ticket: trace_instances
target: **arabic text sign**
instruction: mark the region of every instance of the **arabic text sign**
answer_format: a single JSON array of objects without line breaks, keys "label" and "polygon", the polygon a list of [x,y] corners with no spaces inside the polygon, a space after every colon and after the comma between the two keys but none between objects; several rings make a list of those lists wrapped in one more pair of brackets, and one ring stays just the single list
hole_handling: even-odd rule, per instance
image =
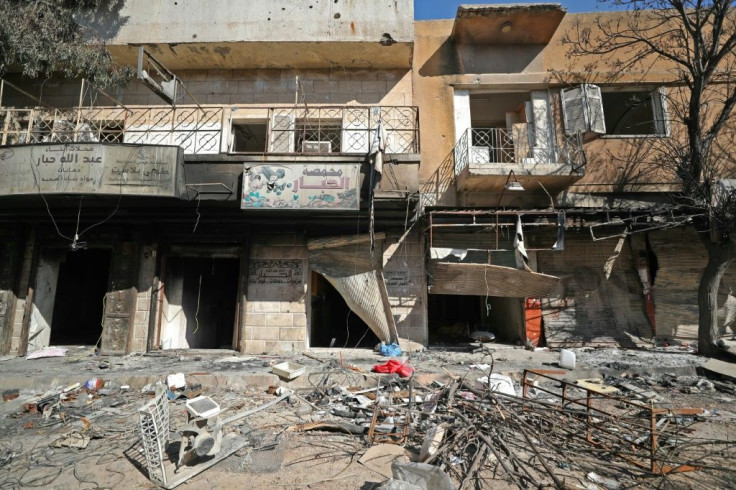
[{"label": "arabic text sign", "polygon": [[177,196],[178,189],[177,182],[181,177],[179,169],[183,162],[179,147],[167,146],[122,145],[91,143],[68,143],[64,144],[42,144],[0,148],[0,195],[35,194],[39,192],[46,194],[92,194]]},{"label": "arabic text sign", "polygon": [[281,164],[276,163],[244,167],[244,173],[241,209],[326,209],[359,210],[359,186],[360,164],[296,163]]},{"label": "arabic text sign", "polygon": [[303,268],[301,260],[249,260],[248,284],[301,284],[303,281]]}]

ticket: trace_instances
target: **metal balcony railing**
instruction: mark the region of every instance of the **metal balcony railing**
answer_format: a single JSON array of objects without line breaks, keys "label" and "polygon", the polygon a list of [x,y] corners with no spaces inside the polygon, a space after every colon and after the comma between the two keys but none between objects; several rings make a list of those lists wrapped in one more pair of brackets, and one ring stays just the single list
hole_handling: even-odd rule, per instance
[{"label": "metal balcony railing", "polygon": [[[82,107],[67,109],[27,108],[0,108],[0,145],[14,145],[50,142],[100,142],[182,146],[186,154],[226,153],[231,151],[234,107],[194,106],[158,106],[132,107]],[[377,135],[382,134],[386,153],[419,153],[418,111],[416,107],[404,106],[258,107],[248,106],[241,109],[263,114],[266,137],[258,153],[365,154],[373,152],[378,141]]]},{"label": "metal balcony railing", "polygon": [[379,130],[384,140],[385,152],[402,154],[419,152],[418,109],[412,106],[347,106],[337,107],[331,106],[313,107],[294,107],[272,108],[269,113],[270,129],[267,151],[275,153],[327,153],[368,154],[377,150]]},{"label": "metal balcony railing", "polygon": [[179,145],[188,154],[220,152],[223,123],[223,107],[175,107],[151,107],[133,108],[111,107],[92,107],[88,108],[54,109],[36,108],[0,108],[0,123],[2,127],[0,134],[0,145],[12,145],[54,142],[66,143],[73,142],[90,142],[162,145]]},{"label": "metal balcony railing", "polygon": [[514,164],[532,167],[537,164],[557,164],[570,166],[571,171],[585,165],[585,156],[583,151],[582,138],[578,135],[559,135],[559,144],[550,137],[543,138],[535,134],[534,129],[526,124],[517,124],[512,130],[501,128],[470,128],[464,132],[454,148],[454,161],[455,175],[459,175],[464,169],[471,165],[476,166]]}]

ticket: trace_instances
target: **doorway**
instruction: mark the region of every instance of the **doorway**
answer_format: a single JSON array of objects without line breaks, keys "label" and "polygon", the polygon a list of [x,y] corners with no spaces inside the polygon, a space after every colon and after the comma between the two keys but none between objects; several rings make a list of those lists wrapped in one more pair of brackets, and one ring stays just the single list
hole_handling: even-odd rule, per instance
[{"label": "doorway", "polygon": [[311,271],[311,320],[310,347],[368,348],[374,348],[380,341],[376,335],[362,319],[350,309],[338,291],[319,273]]},{"label": "doorway", "polygon": [[520,333],[522,328],[524,311],[521,298],[467,295],[452,295],[430,294],[428,304],[428,310],[429,344],[450,345],[464,344],[471,341],[471,332],[476,331],[488,331],[494,334],[497,342],[506,343],[515,343],[519,341]]},{"label": "doorway", "polygon": [[90,250],[67,251],[60,264],[51,325],[50,341],[52,345],[95,345],[101,336],[104,310],[104,301],[108,288],[109,275],[112,253],[110,249],[88,249]]},{"label": "doorway", "polygon": [[233,348],[233,338],[237,298],[239,271],[239,258],[192,257],[172,256],[167,259],[166,269],[164,319],[163,317],[161,342],[164,349],[187,348],[212,349],[222,348],[229,349]]}]

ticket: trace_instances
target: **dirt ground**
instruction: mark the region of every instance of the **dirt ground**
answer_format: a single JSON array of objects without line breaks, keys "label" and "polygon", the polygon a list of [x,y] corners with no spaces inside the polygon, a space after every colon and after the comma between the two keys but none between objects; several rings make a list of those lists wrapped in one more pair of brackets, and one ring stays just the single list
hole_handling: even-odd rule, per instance
[{"label": "dirt ground", "polygon": [[[309,369],[292,383],[276,383],[290,388],[293,395],[271,407],[225,426],[224,433],[245,443],[242,449],[186,482],[178,488],[269,488],[372,489],[391,477],[390,459],[376,466],[358,461],[374,445],[369,436],[322,430],[305,430],[304,424],[327,421],[369,427],[373,404],[358,409],[345,387],[353,391],[381,386],[381,393],[400,392],[388,402],[399,406],[407,404],[406,383],[394,375],[379,377],[367,373],[373,364],[386,361],[369,351],[336,352],[324,350],[297,359]],[[114,385],[109,391],[74,389],[59,403],[59,388],[23,388],[18,398],[0,404],[0,488],[156,488],[147,478],[141,446],[138,409],[153,397],[152,386],[122,389]],[[667,476],[642,478],[641,474],[617,469],[628,463],[602,454],[599,461],[602,474],[618,476],[621,488],[639,487],[688,488],[728,488],[733,469],[708,468],[732,454],[732,443],[736,443],[736,386],[726,379],[710,381],[694,372],[705,360],[680,351],[660,352],[576,349],[579,371],[567,372],[567,379],[603,372],[603,383],[621,388],[620,396],[654,407],[705,409],[697,415],[665,421],[669,429],[678,426],[677,435],[687,435],[690,453],[683,457],[690,461],[707,454],[706,470]],[[279,396],[267,393],[266,386],[235,388],[217,384],[218,373],[236,377],[241,373],[260,372],[281,358],[268,357],[228,358],[202,356],[195,358],[137,356],[132,359],[100,359],[79,353],[77,358],[3,362],[11,373],[31,366],[46,367],[49,373],[76,370],[81,383],[93,373],[115,370],[129,372],[185,372],[190,391],[185,394],[205,394],[221,405],[223,418],[261,406]],[[432,394],[446,394],[452,380],[473,380],[488,373],[481,364],[494,363],[494,372],[514,373],[514,391],[521,396],[520,373],[521,368],[554,369],[559,353],[498,347],[491,352],[428,351],[412,355],[411,363],[416,369],[414,388],[416,417],[399,460],[415,459],[428,428],[472,403],[473,393],[457,390],[464,397],[450,410],[440,402],[424,413]],[[549,456],[569,488],[608,488],[584,478],[597,463],[589,457],[577,469],[573,454]],[[518,483],[495,464],[487,463],[462,488],[517,488]],[[470,468],[471,458],[447,454],[435,461],[457,485]],[[174,449],[179,437],[174,431],[185,423],[184,397],[169,402],[172,432],[169,437]],[[621,384],[634,385],[654,399],[622,389]],[[71,441],[88,440],[84,448],[67,447]],[[56,398],[44,412],[42,400],[49,395]],[[508,404],[497,410],[509,414],[518,405]],[[544,402],[546,395],[532,391],[529,396]],[[43,379],[39,371],[34,379]]]}]

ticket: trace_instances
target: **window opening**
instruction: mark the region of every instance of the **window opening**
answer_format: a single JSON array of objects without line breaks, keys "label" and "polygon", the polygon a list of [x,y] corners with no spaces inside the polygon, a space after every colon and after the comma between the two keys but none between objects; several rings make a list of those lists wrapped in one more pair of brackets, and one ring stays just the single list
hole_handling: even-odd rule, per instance
[{"label": "window opening", "polygon": [[641,91],[602,92],[602,99],[606,129],[606,134],[613,135],[665,135],[665,130],[662,122],[665,118],[664,111],[661,103],[657,103],[655,99],[661,96],[660,91],[639,90]]},{"label": "window opening", "polygon": [[232,125],[232,143],[231,152],[248,152],[261,153],[265,151],[267,138],[267,122],[263,121],[242,123],[234,121]]},{"label": "window opening", "polygon": [[298,119],[296,122],[296,146],[297,152],[306,153],[339,153],[341,149],[342,120],[337,120],[314,119]]}]

